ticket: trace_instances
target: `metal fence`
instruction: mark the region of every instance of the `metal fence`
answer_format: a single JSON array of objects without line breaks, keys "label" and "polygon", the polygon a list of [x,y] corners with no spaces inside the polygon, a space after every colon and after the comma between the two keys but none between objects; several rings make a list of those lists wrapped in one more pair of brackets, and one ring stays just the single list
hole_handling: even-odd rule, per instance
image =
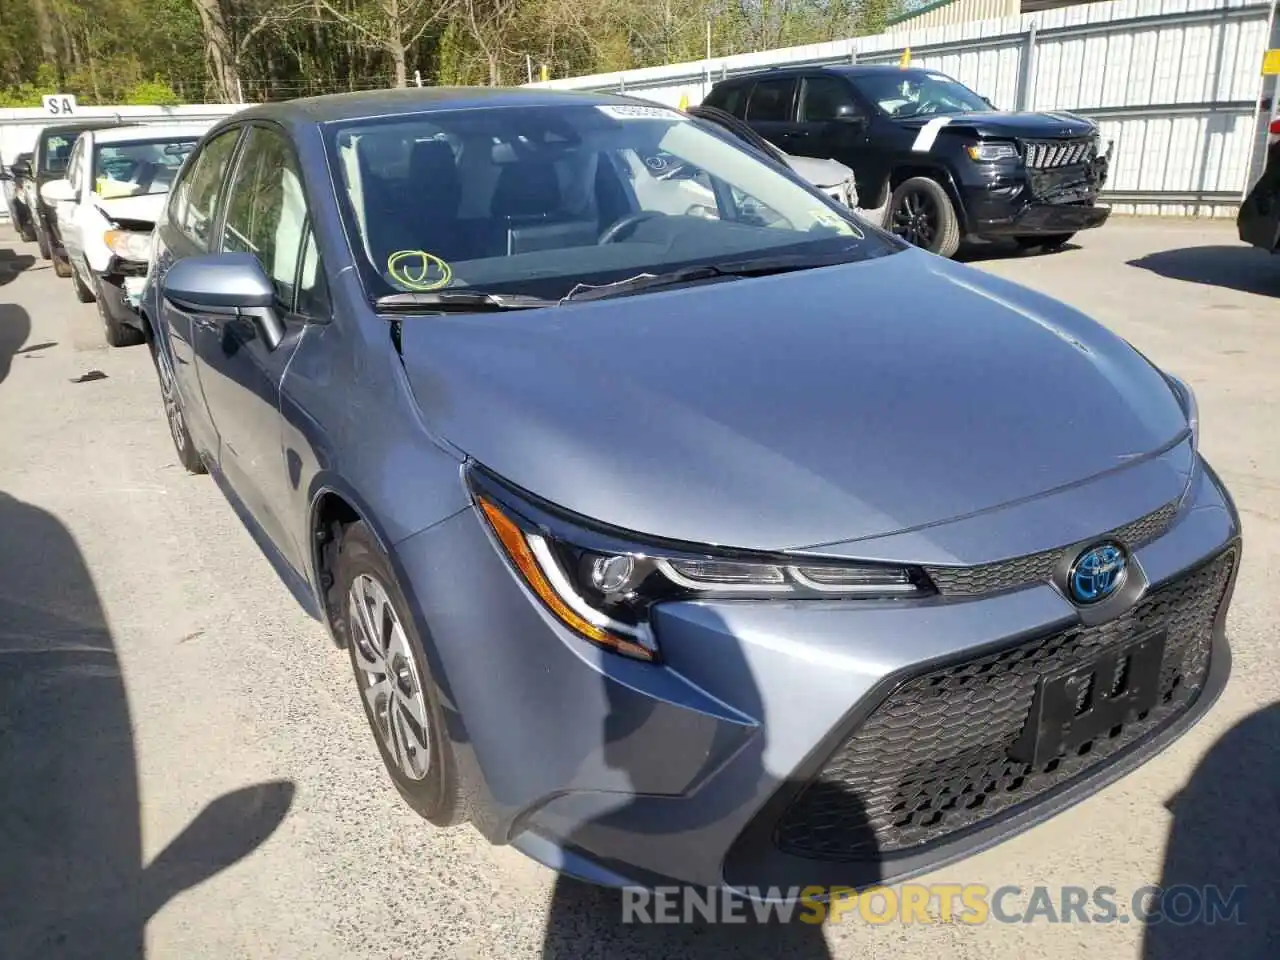
[{"label": "metal fence", "polygon": [[912,30],[897,28],[892,33],[609,74],[551,80],[531,86],[620,92],[674,106],[684,98],[698,104],[716,81],[778,64],[897,63],[905,47],[911,50],[911,63],[950,74],[1007,109],[1069,111],[1098,120],[1103,139],[1113,141],[1112,166],[1105,196],[1117,212],[1232,217],[1246,188],[1260,128],[1261,61],[1269,40],[1271,0],[1110,0],[1000,19]]}]

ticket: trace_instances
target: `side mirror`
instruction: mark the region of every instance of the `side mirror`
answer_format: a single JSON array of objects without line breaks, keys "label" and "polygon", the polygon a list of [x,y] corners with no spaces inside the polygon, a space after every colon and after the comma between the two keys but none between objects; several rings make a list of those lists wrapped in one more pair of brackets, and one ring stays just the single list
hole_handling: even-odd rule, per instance
[{"label": "side mirror", "polygon": [[19,158],[8,169],[13,180],[30,179],[31,175],[30,163],[26,160]]},{"label": "side mirror", "polygon": [[275,309],[276,297],[274,287],[255,256],[244,253],[221,253],[192,256],[179,260],[165,273],[162,291],[164,298],[180,310],[228,318],[243,317],[254,322],[269,349],[275,349],[283,339],[284,327]]},{"label": "side mirror", "polygon": [[861,114],[853,104],[847,103],[837,105],[833,122],[858,127],[865,125],[866,121],[865,117]]},{"label": "side mirror", "polygon": [[66,178],[49,181],[40,188],[40,195],[47,202],[52,204],[60,202],[73,202],[77,199],[75,189]]}]

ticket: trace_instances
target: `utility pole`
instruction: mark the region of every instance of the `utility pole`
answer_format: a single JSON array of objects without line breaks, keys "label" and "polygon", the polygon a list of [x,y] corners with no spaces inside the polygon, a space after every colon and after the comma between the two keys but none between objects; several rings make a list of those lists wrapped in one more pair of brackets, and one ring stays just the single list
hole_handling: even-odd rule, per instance
[{"label": "utility pole", "polygon": [[533,73],[533,69],[531,55],[527,54],[526,55],[527,79],[529,83],[534,83]]}]

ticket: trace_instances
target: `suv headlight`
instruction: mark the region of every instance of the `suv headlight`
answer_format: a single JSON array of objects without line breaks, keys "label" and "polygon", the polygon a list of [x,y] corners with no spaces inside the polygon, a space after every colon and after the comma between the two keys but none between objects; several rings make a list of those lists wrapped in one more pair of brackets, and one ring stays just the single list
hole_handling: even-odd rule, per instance
[{"label": "suv headlight", "polygon": [[147,263],[150,258],[152,238],[152,234],[134,231],[116,230],[109,230],[104,235],[104,240],[107,246],[115,256],[123,260],[141,263]]},{"label": "suv headlight", "polygon": [[919,568],[779,554],[768,555],[706,547],[637,542],[625,535],[568,519],[517,494],[484,473],[472,469],[469,478],[474,498],[502,551],[529,588],[562,623],[590,641],[615,653],[655,662],[659,651],[649,616],[654,605],[665,601],[699,599],[866,599],[922,596],[933,592],[931,583]]},{"label": "suv headlight", "polygon": [[984,141],[965,146],[966,151],[973,161],[988,162],[1009,159],[1017,159],[1020,155],[1016,145],[1010,142],[992,141]]}]

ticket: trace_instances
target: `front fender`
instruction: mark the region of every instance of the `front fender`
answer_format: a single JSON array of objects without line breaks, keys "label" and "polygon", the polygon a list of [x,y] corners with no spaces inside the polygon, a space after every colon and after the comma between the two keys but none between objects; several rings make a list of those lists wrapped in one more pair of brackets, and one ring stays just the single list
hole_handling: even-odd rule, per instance
[{"label": "front fender", "polygon": [[85,259],[95,274],[105,275],[114,256],[107,246],[103,235],[113,226],[98,207],[91,203],[81,205],[76,209],[75,220]]}]

